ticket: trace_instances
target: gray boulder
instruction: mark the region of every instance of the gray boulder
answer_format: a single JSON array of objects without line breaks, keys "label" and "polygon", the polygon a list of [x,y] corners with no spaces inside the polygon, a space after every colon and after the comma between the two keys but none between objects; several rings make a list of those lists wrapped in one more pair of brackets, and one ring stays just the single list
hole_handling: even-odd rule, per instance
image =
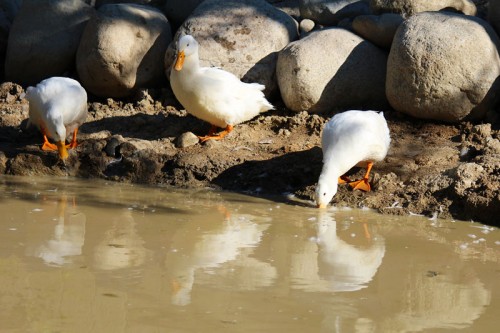
[{"label": "gray boulder", "polygon": [[288,108],[295,111],[305,111],[320,113],[351,108],[383,108],[389,106],[385,97],[385,81],[387,54],[379,48],[351,32],[341,28],[331,28],[312,32],[301,40],[293,42],[280,52],[277,67],[277,78],[282,98]]},{"label": "gray boulder", "polygon": [[495,81],[500,76],[500,60],[498,50],[500,41],[493,29],[484,21],[476,17],[444,12],[425,12],[413,16],[401,24],[394,38],[388,61],[386,93],[390,104],[397,110],[419,118],[441,120],[449,122],[456,122],[468,117],[472,119],[483,118],[492,104]]},{"label": "gray boulder", "polygon": [[389,49],[392,43],[392,41],[399,25],[404,21],[404,18],[399,14],[386,13],[381,15],[362,15],[355,18],[352,23],[352,28],[357,34],[378,46]]},{"label": "gray boulder", "polygon": [[158,85],[164,80],[163,69],[163,57],[171,38],[171,32],[168,20],[159,10],[146,6],[131,4],[108,4],[100,7],[96,16],[89,23],[83,34],[77,53],[77,70],[83,86],[92,93],[99,96],[120,98],[129,95],[136,89]]},{"label": "gray boulder", "polygon": [[269,95],[277,91],[275,72],[278,52],[292,41],[298,38],[298,29],[296,21],[285,13],[263,0],[205,0],[182,25],[178,30],[165,56],[165,67],[169,78],[170,69],[175,57],[176,42],[181,34],[190,34],[200,43],[199,53],[201,65],[220,67],[234,74],[245,82],[257,82],[266,85],[265,94]]},{"label": "gray boulder", "polygon": [[338,24],[338,22],[345,18],[352,17],[359,15],[363,15],[370,14],[370,8],[368,2],[363,0],[299,0],[299,6],[301,17],[313,20],[313,21],[322,25],[330,26]]},{"label": "gray boulder", "polygon": [[477,9],[474,3],[469,0],[370,0],[370,7],[374,13],[386,13],[388,12],[401,14],[405,16],[410,16],[420,12],[431,11],[439,11],[445,9],[453,9],[461,12],[467,15],[476,15]]},{"label": "gray boulder", "polygon": [[6,55],[5,68],[6,80],[26,85],[32,85],[48,77],[62,75],[74,69],[74,61],[80,38],[87,22],[94,11],[94,9],[81,0],[24,0],[23,4],[15,17],[10,31]]}]

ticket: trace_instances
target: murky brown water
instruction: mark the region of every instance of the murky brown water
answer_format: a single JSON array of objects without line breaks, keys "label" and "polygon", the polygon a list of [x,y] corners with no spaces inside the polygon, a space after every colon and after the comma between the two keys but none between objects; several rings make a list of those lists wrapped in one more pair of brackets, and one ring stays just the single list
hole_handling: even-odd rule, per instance
[{"label": "murky brown water", "polygon": [[438,221],[420,217],[400,218],[353,210],[323,212],[303,205],[291,205],[244,196],[206,191],[191,192],[84,181],[2,177],[0,183],[0,332],[385,332],[449,332],[459,330],[470,332],[497,332],[500,309],[500,230],[473,223]]}]

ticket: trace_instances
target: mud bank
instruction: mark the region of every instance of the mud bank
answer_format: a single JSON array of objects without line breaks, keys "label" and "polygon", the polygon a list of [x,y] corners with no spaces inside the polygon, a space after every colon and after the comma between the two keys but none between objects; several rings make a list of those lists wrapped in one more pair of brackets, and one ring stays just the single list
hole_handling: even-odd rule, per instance
[{"label": "mud bank", "polygon": [[[89,116],[79,133],[80,146],[72,152],[65,165],[60,162],[56,154],[39,150],[43,138],[37,131],[25,128],[28,110],[21,86],[5,82],[0,88],[0,173],[25,176],[36,175],[70,176],[157,185],[196,188],[208,187],[263,196],[272,196],[277,200],[290,201],[290,195],[303,200],[311,200],[322,165],[320,142],[321,129],[329,117],[305,113],[293,113],[275,101],[277,109],[239,126],[221,142],[213,141],[179,148],[179,137],[186,132],[205,135],[210,125],[188,115],[176,102],[170,90],[144,91],[129,101],[102,100],[89,102]],[[372,179],[373,191],[368,193],[353,191],[342,185],[332,203],[338,206],[373,208],[385,214],[422,214],[430,217],[472,220],[494,225],[500,225],[500,132],[497,125],[465,123],[454,125],[417,120],[387,109],[385,113],[391,132],[391,148],[384,162],[375,165]],[[361,176],[364,170],[351,170]]]}]

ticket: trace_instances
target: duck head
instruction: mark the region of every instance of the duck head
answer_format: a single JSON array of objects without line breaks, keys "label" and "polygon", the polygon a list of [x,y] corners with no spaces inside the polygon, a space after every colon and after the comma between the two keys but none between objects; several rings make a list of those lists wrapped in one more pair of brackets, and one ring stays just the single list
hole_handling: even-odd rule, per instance
[{"label": "duck head", "polygon": [[63,122],[62,116],[56,116],[56,117],[46,122],[47,135],[52,138],[55,142],[58,150],[59,156],[63,161],[68,158],[68,154],[66,146],[65,141],[67,134],[65,126]]},{"label": "duck head", "polygon": [[321,175],[318,181],[315,192],[315,201],[318,208],[326,208],[329,203],[337,192],[338,184],[336,178],[330,179],[333,177],[326,177],[323,175]]},{"label": "duck head", "polygon": [[196,40],[190,35],[184,35],[179,39],[178,44],[177,51],[178,49],[177,57],[174,66],[174,70],[180,71],[182,68],[186,57],[196,53],[198,49],[198,44]]}]

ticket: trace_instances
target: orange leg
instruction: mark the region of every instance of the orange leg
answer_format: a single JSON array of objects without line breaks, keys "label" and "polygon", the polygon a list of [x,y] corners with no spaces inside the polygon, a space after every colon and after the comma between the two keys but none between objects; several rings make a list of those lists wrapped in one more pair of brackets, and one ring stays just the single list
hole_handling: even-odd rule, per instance
[{"label": "orange leg", "polygon": [[216,126],[212,126],[212,127],[207,136],[199,137],[200,141],[200,142],[204,142],[210,139],[219,140],[220,140],[233,130],[233,126],[231,125],[227,125],[225,129],[217,134],[215,135],[214,136],[215,131],[212,132],[212,129]]},{"label": "orange leg", "polygon": [[229,220],[231,216],[230,212],[228,211],[226,207],[222,205],[218,205],[217,208],[217,210],[223,214],[224,214],[225,220]]},{"label": "orange leg", "polygon": [[171,282],[171,288],[174,294],[177,294],[182,288],[182,286],[180,282],[175,278],[173,278]]},{"label": "orange leg", "polygon": [[198,137],[202,143],[203,142],[213,137],[217,130],[217,126],[213,125],[212,124],[209,130],[207,135],[205,136],[198,136]]},{"label": "orange leg", "polygon": [[367,225],[367,223],[363,223],[364,232],[365,238],[370,239],[371,239],[371,235]]},{"label": "orange leg", "polygon": [[72,140],[70,144],[65,146],[69,149],[73,149],[76,148],[78,144],[77,143],[77,138],[78,128],[75,128],[74,132],[73,133]]},{"label": "orange leg", "polygon": [[373,164],[373,162],[369,162],[367,166],[367,170],[363,178],[363,179],[356,181],[350,182],[349,185],[354,189],[358,189],[367,192],[371,190],[371,187],[368,181],[370,172],[372,168]]},{"label": "orange leg", "polygon": [[338,184],[342,184],[349,183],[352,181],[346,176],[344,175],[338,178]]},{"label": "orange leg", "polygon": [[49,142],[47,137],[44,133],[43,138],[44,136],[44,142],[41,149],[47,151],[53,150],[57,151],[58,149],[58,147],[56,145]]}]

